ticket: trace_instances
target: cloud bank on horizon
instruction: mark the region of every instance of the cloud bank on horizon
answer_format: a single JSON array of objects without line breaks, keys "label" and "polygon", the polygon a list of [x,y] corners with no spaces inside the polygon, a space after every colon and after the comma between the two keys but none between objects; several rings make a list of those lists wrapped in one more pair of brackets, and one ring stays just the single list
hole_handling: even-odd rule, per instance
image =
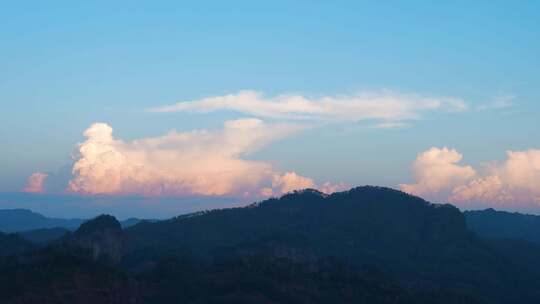
[{"label": "cloud bank on horizon", "polygon": [[464,156],[454,149],[434,147],[419,154],[413,165],[413,171],[416,183],[412,184],[401,184],[400,188],[405,192],[435,200],[446,201],[461,206],[466,207],[476,203],[483,203],[497,207],[512,205],[517,206],[540,205],[540,150],[536,149],[521,151],[507,151],[507,159],[499,163],[492,163],[478,171],[470,166],[458,164]]}]

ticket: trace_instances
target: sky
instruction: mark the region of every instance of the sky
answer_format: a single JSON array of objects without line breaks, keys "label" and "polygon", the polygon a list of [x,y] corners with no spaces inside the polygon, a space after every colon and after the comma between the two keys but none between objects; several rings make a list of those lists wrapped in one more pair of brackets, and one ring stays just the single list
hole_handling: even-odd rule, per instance
[{"label": "sky", "polygon": [[[540,3],[536,1],[452,1],[435,3],[431,1],[266,1],[199,1],[190,3],[178,1],[53,1],[20,1],[0,4],[0,207],[24,206],[55,215],[80,215],[82,208],[72,206],[92,206],[88,212],[111,211],[122,215],[141,214],[158,215],[259,200],[309,186],[330,193],[365,184],[393,187],[434,201],[452,203],[463,209],[486,207],[540,213],[540,72]],[[73,205],[51,208],[49,201],[78,201]],[[129,204],[134,196],[145,202]]]}]

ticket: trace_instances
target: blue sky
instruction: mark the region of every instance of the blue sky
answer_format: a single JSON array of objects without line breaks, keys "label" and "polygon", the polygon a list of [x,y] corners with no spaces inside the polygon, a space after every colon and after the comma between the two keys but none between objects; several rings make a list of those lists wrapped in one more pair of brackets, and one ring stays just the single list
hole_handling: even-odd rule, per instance
[{"label": "blue sky", "polygon": [[[412,182],[411,165],[419,153],[433,147],[450,147],[462,154],[464,163],[473,166],[506,159],[506,150],[520,151],[538,148],[540,101],[540,3],[536,1],[449,1],[445,3],[428,1],[371,2],[357,1],[270,1],[263,3],[250,1],[144,2],[127,1],[55,2],[22,1],[2,4],[0,11],[0,113],[2,152],[0,159],[0,192],[20,191],[31,173],[38,171],[54,173],[71,164],[71,156],[84,131],[94,122],[104,122],[113,127],[115,136],[126,140],[163,135],[170,130],[221,129],[225,120],[252,117],[236,111],[153,113],[146,109],[180,102],[237,93],[241,90],[256,90],[268,95],[295,94],[311,97],[353,95],[362,92],[394,92],[427,96],[449,96],[461,99],[469,105],[469,110],[458,113],[428,113],[400,128],[383,129],[371,128],[368,122],[329,123],[276,141],[245,157],[270,162],[283,170],[290,170],[318,181],[344,182],[348,185],[373,184],[392,186]],[[505,98],[512,105],[483,111],[477,108]]]}]

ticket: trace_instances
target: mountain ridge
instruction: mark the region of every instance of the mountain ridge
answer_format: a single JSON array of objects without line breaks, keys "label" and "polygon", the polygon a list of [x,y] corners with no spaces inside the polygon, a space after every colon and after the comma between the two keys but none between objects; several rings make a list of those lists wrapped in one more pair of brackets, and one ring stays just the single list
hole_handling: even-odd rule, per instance
[{"label": "mountain ridge", "polygon": [[[103,289],[119,298],[126,298],[132,293],[137,295],[135,304],[150,298],[150,303],[200,302],[242,299],[246,302],[286,303],[291,301],[305,303],[327,303],[328,297],[346,302],[360,301],[374,290],[379,290],[368,297],[374,303],[538,303],[540,296],[535,284],[540,280],[540,267],[534,266],[540,253],[540,246],[526,241],[499,239],[493,240],[483,239],[469,229],[464,214],[450,204],[435,204],[397,190],[383,187],[364,186],[328,195],[311,189],[291,193],[244,207],[211,210],[175,217],[165,221],[145,222],[123,229],[114,216],[102,215],[86,222],[77,230],[48,245],[13,252],[14,256],[0,260],[0,271],[23,278],[17,282],[5,281],[10,297],[25,300],[24,296],[16,293],[26,281],[37,295],[41,293],[54,298],[48,291],[57,287],[56,296],[63,294],[62,284],[78,290]],[[46,279],[36,284],[34,272],[49,268],[39,275]],[[108,288],[98,283],[102,277],[112,280]],[[377,292],[394,294],[397,298],[377,297]],[[80,286],[71,284],[75,280],[84,282]],[[306,298],[297,298],[297,293],[305,294]],[[142,294],[136,293],[142,285]]]},{"label": "mountain ridge", "polygon": [[[47,217],[41,214],[28,209],[18,208],[13,209],[0,209],[0,231],[7,233],[13,233],[18,232],[22,233],[29,232],[33,230],[45,229],[62,228],[72,231],[76,230],[80,225],[89,220],[90,219],[74,218],[70,219]],[[120,222],[123,228],[138,224],[143,219],[133,218],[128,218]]]}]

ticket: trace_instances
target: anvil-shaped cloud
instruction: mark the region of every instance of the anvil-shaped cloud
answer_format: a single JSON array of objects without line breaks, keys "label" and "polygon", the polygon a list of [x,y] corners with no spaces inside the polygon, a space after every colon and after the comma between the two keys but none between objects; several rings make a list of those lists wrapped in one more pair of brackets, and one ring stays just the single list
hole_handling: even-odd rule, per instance
[{"label": "anvil-shaped cloud", "polygon": [[[73,172],[74,178],[69,182],[68,191],[81,194],[135,194],[149,196],[171,196],[194,195],[219,196],[225,195],[254,197],[275,195],[301,188],[316,187],[315,181],[292,172],[279,172],[266,162],[248,160],[241,158],[271,142],[292,134],[305,127],[298,125],[280,123],[268,124],[258,119],[240,119],[225,122],[223,129],[215,131],[201,130],[186,132],[172,132],[159,137],[140,139],[129,142],[114,138],[112,128],[104,123],[95,123],[83,133],[87,139],[78,146]],[[328,183],[320,187],[329,188]]]}]

